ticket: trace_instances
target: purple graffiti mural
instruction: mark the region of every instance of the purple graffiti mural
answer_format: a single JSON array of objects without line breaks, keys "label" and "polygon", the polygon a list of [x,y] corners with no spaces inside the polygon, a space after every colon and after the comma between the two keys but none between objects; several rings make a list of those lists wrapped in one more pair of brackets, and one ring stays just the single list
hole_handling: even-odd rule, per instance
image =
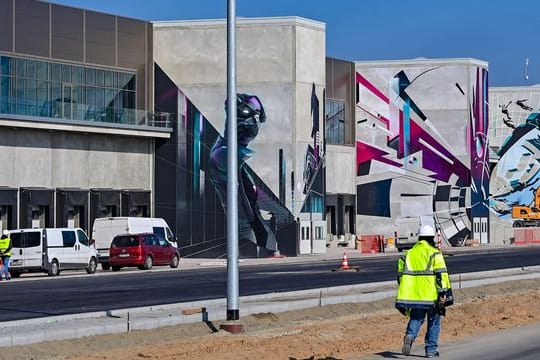
[{"label": "purple graffiti mural", "polygon": [[[425,215],[432,218],[446,240],[453,245],[460,245],[473,234],[473,217],[488,217],[487,199],[489,195],[489,155],[487,137],[488,124],[487,115],[487,70],[480,67],[474,67],[476,77],[465,90],[456,80],[467,78],[469,70],[467,66],[449,76],[447,68],[443,65],[406,69],[397,69],[384,84],[381,79],[388,75],[388,70],[371,70],[367,73],[356,72],[356,82],[359,90],[357,109],[362,112],[361,117],[368,117],[359,125],[362,132],[357,135],[356,148],[357,182],[362,189],[366,188],[365,184],[372,184],[369,188],[371,192],[386,189],[391,192],[389,203],[395,213],[383,213],[389,218],[396,224],[398,219]],[[370,194],[374,199],[385,198],[386,194]],[[383,186],[374,186],[383,181],[391,181]],[[372,211],[358,214],[374,216]],[[463,116],[464,110],[468,112],[470,116]],[[487,233],[487,225],[483,229]]]},{"label": "purple graffiti mural", "polygon": [[[256,95],[238,94],[236,99],[237,113],[238,169],[238,187],[239,217],[249,222],[258,246],[267,247],[268,236],[273,236],[265,225],[259,209],[257,188],[245,165],[253,151],[248,148],[249,143],[257,136],[261,124],[265,122],[266,116],[262,103]],[[226,198],[227,194],[227,131],[224,136],[219,136],[211,150],[209,161],[209,176],[216,189],[222,204],[225,209],[227,204]],[[227,107],[227,101],[224,106]]]}]

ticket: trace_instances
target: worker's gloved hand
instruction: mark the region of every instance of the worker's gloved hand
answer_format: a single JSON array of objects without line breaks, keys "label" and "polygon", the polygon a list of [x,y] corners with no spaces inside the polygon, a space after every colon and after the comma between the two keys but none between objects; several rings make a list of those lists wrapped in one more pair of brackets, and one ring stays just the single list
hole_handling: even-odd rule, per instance
[{"label": "worker's gloved hand", "polygon": [[444,305],[444,303],[438,302],[435,305],[435,309],[437,313],[439,316],[444,317],[446,314],[446,309]]},{"label": "worker's gloved hand", "polygon": [[443,292],[438,294],[438,299],[435,305],[435,309],[438,314],[443,317],[446,315],[446,310],[445,306],[446,300],[446,294],[447,293]]}]

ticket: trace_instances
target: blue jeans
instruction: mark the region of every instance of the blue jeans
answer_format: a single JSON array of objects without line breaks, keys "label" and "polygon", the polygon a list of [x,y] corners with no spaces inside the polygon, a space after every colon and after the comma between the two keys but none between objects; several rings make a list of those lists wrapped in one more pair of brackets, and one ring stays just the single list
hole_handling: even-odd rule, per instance
[{"label": "blue jeans", "polygon": [[436,312],[434,307],[427,309],[411,309],[410,318],[406,331],[406,335],[411,335],[415,340],[427,315],[427,329],[425,337],[425,350],[426,354],[433,354],[437,351],[439,334],[440,334],[440,315]]},{"label": "blue jeans", "polygon": [[0,280],[1,278],[2,274],[4,274],[6,279],[7,279],[11,276],[9,276],[9,272],[10,256],[2,256],[3,264],[3,268],[1,273],[0,274]]}]

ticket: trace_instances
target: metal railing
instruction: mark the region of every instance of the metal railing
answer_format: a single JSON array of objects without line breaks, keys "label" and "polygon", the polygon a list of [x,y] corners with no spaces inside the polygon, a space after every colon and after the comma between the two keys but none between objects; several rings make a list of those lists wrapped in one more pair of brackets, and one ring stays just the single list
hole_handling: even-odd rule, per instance
[{"label": "metal railing", "polygon": [[40,103],[29,99],[23,99],[4,96],[0,98],[0,114],[39,117],[50,119],[57,119],[107,123],[112,124],[118,124],[167,128],[171,127],[172,114],[164,112],[158,112],[117,107],[97,107],[94,105],[77,103],[70,99],[59,99]]}]

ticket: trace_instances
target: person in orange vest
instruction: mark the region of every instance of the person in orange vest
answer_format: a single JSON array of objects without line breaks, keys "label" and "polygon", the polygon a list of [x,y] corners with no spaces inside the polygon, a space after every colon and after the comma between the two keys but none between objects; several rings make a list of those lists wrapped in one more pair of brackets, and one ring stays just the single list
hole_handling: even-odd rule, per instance
[{"label": "person in orange vest", "polygon": [[444,258],[434,241],[435,232],[432,226],[424,225],[419,229],[417,242],[407,253],[398,260],[398,289],[395,306],[401,313],[410,317],[406,330],[401,353],[408,356],[422,325],[427,317],[427,329],[425,337],[425,354],[427,358],[438,357],[438,340],[440,332],[441,318],[446,312],[445,307],[453,304],[452,290],[448,273]]},{"label": "person in orange vest", "polygon": [[3,266],[2,270],[0,273],[0,282],[2,279],[2,274],[4,274],[6,281],[11,279],[9,272],[9,266],[11,254],[12,242],[9,236],[9,230],[3,230],[3,233],[0,239],[0,257],[2,258]]}]

